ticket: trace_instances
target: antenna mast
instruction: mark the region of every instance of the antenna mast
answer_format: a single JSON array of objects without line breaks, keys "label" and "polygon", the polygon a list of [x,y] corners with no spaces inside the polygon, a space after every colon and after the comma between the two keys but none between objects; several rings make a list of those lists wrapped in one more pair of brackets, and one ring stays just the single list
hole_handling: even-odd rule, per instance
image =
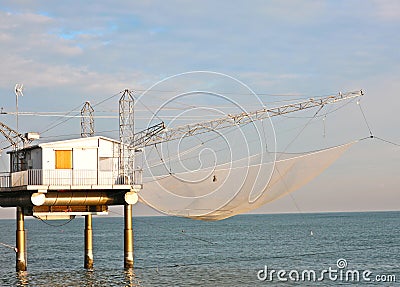
[{"label": "antenna mast", "polygon": [[[16,98],[16,132],[19,133],[18,113],[18,98],[19,96],[23,96],[23,84],[16,84],[15,86],[15,90],[14,90]],[[18,148],[18,143],[17,141],[16,148]]]}]

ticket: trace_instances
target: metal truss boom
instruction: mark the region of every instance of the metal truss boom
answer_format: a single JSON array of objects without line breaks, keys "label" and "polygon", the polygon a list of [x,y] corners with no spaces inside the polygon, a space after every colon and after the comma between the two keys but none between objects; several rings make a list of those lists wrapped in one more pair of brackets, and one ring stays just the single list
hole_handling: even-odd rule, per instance
[{"label": "metal truss boom", "polygon": [[151,133],[147,132],[147,136],[143,137],[143,135],[146,135],[146,130],[138,134],[133,143],[134,148],[137,148],[149,146],[164,142],[175,140],[184,137],[192,136],[215,130],[217,130],[234,126],[244,125],[252,122],[290,113],[308,109],[320,106],[321,107],[326,105],[335,103],[339,101],[346,100],[362,96],[363,94],[362,90],[345,93],[339,93],[335,95],[323,97],[316,99],[311,98],[311,99],[304,101],[273,108],[266,108],[247,113],[245,112],[234,115],[229,115],[225,117],[203,122],[180,126],[173,128],[163,129],[156,132],[152,131]]},{"label": "metal truss boom", "polygon": [[136,147],[140,147],[147,146],[147,142],[163,130],[165,129],[165,125],[164,122],[161,122],[144,130],[139,132],[134,135],[134,140],[132,144],[132,146]]},{"label": "metal truss boom", "polygon": [[22,141],[24,144],[25,145],[29,143],[30,141],[25,137],[24,136],[13,129],[4,124],[5,123],[0,122],[0,132],[10,143],[14,148],[17,148],[18,144],[18,143]]}]

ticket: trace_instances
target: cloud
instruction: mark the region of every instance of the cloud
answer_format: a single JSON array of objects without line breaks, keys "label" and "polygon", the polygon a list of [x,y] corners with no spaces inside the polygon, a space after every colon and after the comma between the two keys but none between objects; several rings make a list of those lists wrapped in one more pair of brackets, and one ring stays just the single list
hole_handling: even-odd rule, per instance
[{"label": "cloud", "polygon": [[375,5],[374,10],[376,14],[380,19],[388,21],[399,21],[400,19],[400,2],[396,0],[375,0],[374,2],[373,0],[374,7]]},{"label": "cloud", "polygon": [[[61,37],[57,32],[60,20],[47,16],[30,12],[24,13],[0,12],[0,42],[4,50],[0,55],[1,68],[5,76],[0,78],[0,86],[4,89],[8,89],[17,81],[23,81],[27,87],[36,88],[67,87],[80,86],[82,90],[95,93],[101,91],[110,93],[133,82],[134,77],[143,78],[140,74],[132,71],[125,73],[126,69],[120,72],[95,69],[92,65],[84,61],[79,61],[80,57],[86,58],[93,48],[93,41],[98,42],[99,34],[84,30],[72,32],[71,37]],[[102,48],[97,45],[96,49]]]},{"label": "cloud", "polygon": [[[67,110],[77,106],[87,99],[95,102],[113,95],[126,88],[144,89],[166,76],[193,70],[209,70],[226,73],[243,81],[259,94],[291,94],[316,96],[363,88],[367,93],[362,102],[371,125],[379,134],[396,139],[396,108],[399,104],[397,95],[400,70],[400,60],[397,48],[400,44],[399,36],[400,2],[380,0],[374,1],[207,1],[133,1],[117,2],[109,0],[92,2],[78,1],[3,1],[0,7],[0,24],[1,66],[0,89],[1,105],[9,110],[13,109],[15,99],[12,92],[15,83],[22,82],[26,88],[26,96],[21,102],[21,109],[52,110]],[[332,124],[338,132],[349,122],[358,123],[359,114],[350,114],[349,118],[341,118]],[[53,133],[67,133],[79,127],[74,123]],[[43,118],[28,122],[33,130],[39,124],[47,125]],[[149,106],[162,96],[156,94],[154,99],[149,99]],[[102,108],[117,104],[114,98],[113,103],[107,102]],[[99,122],[99,127],[114,124]],[[367,174],[368,178],[374,179],[373,174]]]}]

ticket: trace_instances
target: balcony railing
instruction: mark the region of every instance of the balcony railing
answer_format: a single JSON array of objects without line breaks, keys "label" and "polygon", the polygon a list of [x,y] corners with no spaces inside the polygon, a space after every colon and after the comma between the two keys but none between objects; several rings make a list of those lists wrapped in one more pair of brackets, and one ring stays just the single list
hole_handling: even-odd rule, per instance
[{"label": "balcony railing", "polygon": [[62,169],[53,170],[31,169],[28,170],[5,174],[0,174],[0,187],[12,187],[32,185],[63,186],[76,186],[99,185],[125,185],[130,184],[129,176],[120,176],[117,172],[113,171],[82,170]]},{"label": "balcony railing", "polygon": [[3,187],[10,187],[11,185],[10,181],[11,177],[9,173],[1,173],[0,176],[0,188]]}]

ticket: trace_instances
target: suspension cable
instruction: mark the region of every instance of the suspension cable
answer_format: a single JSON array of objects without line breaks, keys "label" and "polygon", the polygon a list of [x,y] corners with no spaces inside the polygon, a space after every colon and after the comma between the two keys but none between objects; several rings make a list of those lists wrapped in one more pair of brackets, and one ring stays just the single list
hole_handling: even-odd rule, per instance
[{"label": "suspension cable", "polygon": [[16,247],[9,245],[5,243],[0,242],[0,245],[14,250],[16,252],[18,252],[18,249]]},{"label": "suspension cable", "polygon": [[319,107],[319,108],[316,112],[313,117],[308,120],[307,122],[299,132],[293,139],[285,148],[283,152],[283,153],[287,151],[287,150],[297,139],[303,132],[312,121],[313,120],[315,119],[318,114],[322,109],[325,106],[323,105]]},{"label": "suspension cable", "polygon": [[374,138],[375,138],[382,141],[396,146],[400,147],[400,144],[395,143],[391,141],[380,138],[381,137],[374,136]]},{"label": "suspension cable", "polygon": [[147,106],[140,98],[141,97],[135,97],[135,94],[133,94],[133,98],[137,101],[141,103],[152,115],[162,122],[164,121],[155,113],[148,107]]},{"label": "suspension cable", "polygon": [[365,114],[362,107],[360,103],[360,100],[357,100],[357,105],[358,105],[364,119],[366,125],[369,131],[371,137],[373,137],[373,134],[370,127],[365,115]]}]

